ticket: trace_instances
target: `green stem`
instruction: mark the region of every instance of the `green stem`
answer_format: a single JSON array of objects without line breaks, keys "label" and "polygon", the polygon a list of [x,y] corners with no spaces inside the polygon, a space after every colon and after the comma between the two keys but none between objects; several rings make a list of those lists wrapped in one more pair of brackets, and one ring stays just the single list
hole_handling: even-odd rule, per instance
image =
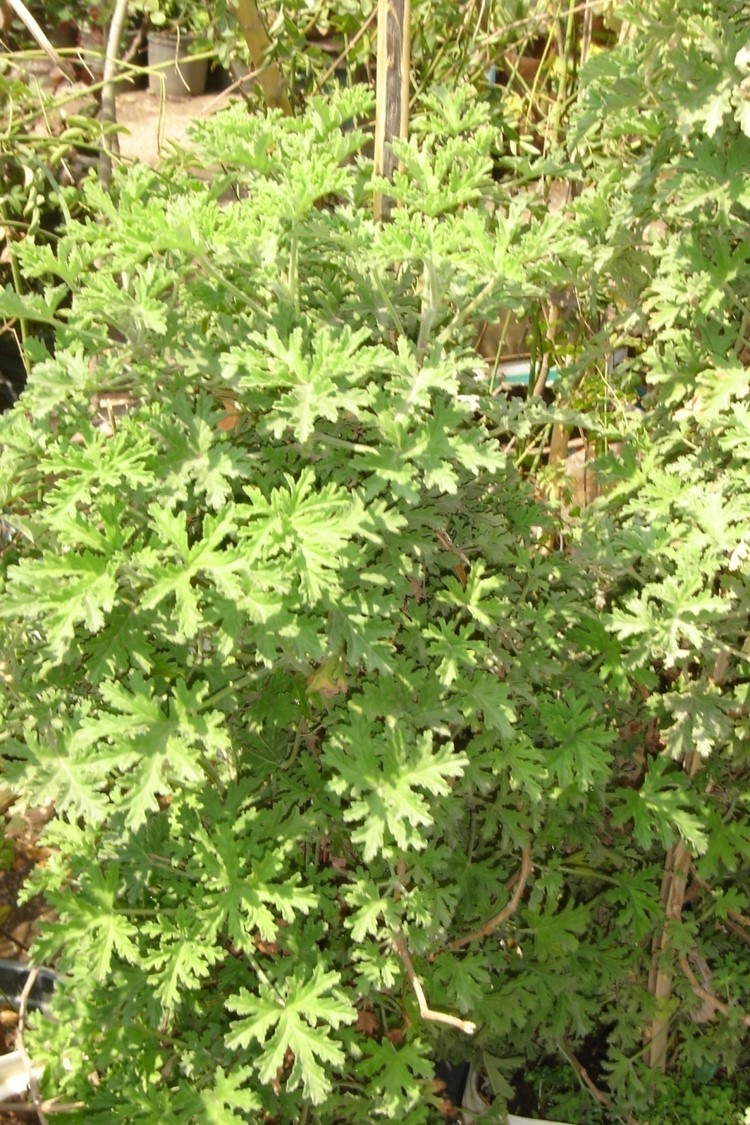
[{"label": "green stem", "polygon": [[552,138],[555,145],[560,142],[562,119],[569,104],[568,89],[568,78],[574,79],[575,73],[575,59],[573,55],[573,44],[575,32],[575,4],[571,1],[568,6],[564,37],[560,28],[561,47],[560,56],[560,75],[558,93],[552,119]]},{"label": "green stem", "polygon": [[545,44],[532,84],[528,92],[528,101],[525,120],[525,129],[531,127],[532,114],[536,106],[539,87],[545,64],[553,44],[553,36],[551,32]]},{"label": "green stem", "polygon": [[200,877],[188,872],[182,868],[175,866],[169,859],[150,853],[146,853],[148,859],[157,867],[170,874],[187,879],[193,882],[200,882]]},{"label": "green stem", "polygon": [[377,270],[373,269],[371,275],[376,286],[381,295],[400,336],[406,335],[403,323],[397,311],[393,305]]},{"label": "green stem", "polygon": [[558,865],[555,870],[578,877],[595,880],[604,883],[608,885],[617,887],[621,886],[621,881],[598,872],[592,869],[573,866],[562,865]]},{"label": "green stem", "polygon": [[200,256],[196,259],[209,275],[224,286],[226,290],[255,312],[261,318],[266,321],[270,319],[267,311],[237,286],[219,270],[215,267],[203,256]]},{"label": "green stem", "polygon": [[372,453],[372,447],[338,438],[332,435],[316,430],[310,436],[310,440],[319,442],[337,448],[351,450],[362,453]]},{"label": "green stem", "polygon": [[158,910],[149,908],[123,907],[115,910],[114,913],[121,916],[144,917],[158,917],[167,915],[171,916],[177,914],[177,908],[162,908]]},{"label": "green stem", "polygon": [[436,281],[435,271],[432,263],[425,261],[423,268],[423,299],[416,353],[417,363],[422,364],[429,342],[433,325],[440,307],[437,298],[438,287]]},{"label": "green stem", "polygon": [[442,329],[437,338],[440,343],[445,343],[453,331],[468,320],[472,318],[475,311],[498,284],[493,277],[470,302],[457,311],[452,320]]},{"label": "green stem", "polygon": [[252,954],[246,951],[245,955],[252,966],[261,982],[268,988],[274,992],[281,1003],[285,1003],[284,998],[275,985],[261,967],[256,957]]},{"label": "green stem", "polygon": [[[21,276],[16,255],[9,238],[8,241],[8,254],[14,290],[20,299],[24,293]],[[18,322],[20,329],[21,343],[25,345],[28,335],[28,324],[25,317],[19,315]],[[0,201],[0,219],[4,225],[8,226],[4,201]],[[22,357],[27,378],[30,375],[25,356],[21,348]]]},{"label": "green stem", "polygon": [[213,784],[223,798],[226,790],[217,771],[205,755],[201,755],[199,759],[200,765],[206,775]]},{"label": "green stem", "polygon": [[[198,714],[202,713],[214,707],[223,699],[237,691],[245,687],[257,682],[257,673],[253,672],[240,677],[223,686],[203,701],[198,708]],[[259,692],[253,697],[253,701],[261,697]]]},{"label": "green stem", "polygon": [[291,233],[289,261],[289,277],[288,282],[291,301],[295,310],[299,311],[298,275],[299,257],[299,243],[297,235],[296,224],[293,224]]}]

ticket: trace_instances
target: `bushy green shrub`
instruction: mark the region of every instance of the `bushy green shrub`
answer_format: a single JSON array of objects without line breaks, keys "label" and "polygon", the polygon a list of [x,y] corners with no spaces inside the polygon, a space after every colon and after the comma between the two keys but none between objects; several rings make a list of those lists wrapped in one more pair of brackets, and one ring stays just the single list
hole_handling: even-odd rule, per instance
[{"label": "bushy green shrub", "polygon": [[[194,163],[217,170],[211,185],[183,165],[120,175],[113,198],[89,186],[90,221],[71,225],[56,249],[26,247],[24,272],[47,289],[32,301],[6,291],[0,308],[56,327],[56,357],[36,353],[32,382],[19,408],[1,421],[0,503],[16,535],[2,554],[5,772],[25,802],[55,801],[58,815],[45,834],[52,857],[35,879],[59,912],[34,949],[70,974],[56,1004],[61,1022],[36,1034],[49,1091],[83,1103],[80,1120],[438,1121],[432,1059],[475,1055],[502,1097],[513,1069],[560,1062],[539,1109],[583,1124],[649,1113],[667,1064],[690,1081],[697,1067],[743,1065],[747,1039],[747,904],[747,641],[746,196],[736,157],[745,153],[741,16],[727,0],[708,13],[698,4],[652,13],[648,30],[586,71],[565,173],[584,188],[563,212],[542,214],[535,190],[492,179],[496,132],[466,90],[430,96],[402,148],[393,222],[380,228],[369,219],[374,181],[355,122],[372,112],[369,97],[357,88],[310,104],[303,118],[249,117],[241,107],[197,127]],[[473,352],[477,321],[554,301],[571,325],[556,405],[510,403],[496,393]],[[616,433],[628,442],[606,465],[610,491],[578,528],[545,506],[512,464],[519,446],[547,425],[579,425],[604,444]],[[608,372],[605,348],[625,339],[638,354],[629,367]],[[704,79],[693,102],[675,35]],[[645,381],[647,414],[630,408]]]},{"label": "bushy green shrub", "polygon": [[[227,170],[212,187],[178,170],[168,179],[141,167],[120,178],[115,201],[92,184],[86,197],[96,221],[71,225],[56,250],[27,248],[25,272],[73,288],[69,315],[55,309],[63,288],[51,288],[28,311],[58,325],[56,357],[39,357],[22,408],[3,419],[2,502],[17,535],[3,557],[5,773],[24,801],[56,803],[58,816],[45,835],[54,855],[36,879],[59,913],[35,949],[69,973],[49,1040],[49,1087],[86,1103],[85,1120],[198,1119],[210,1104],[297,1121],[315,1104],[317,1120],[361,1120],[363,1114],[427,1121],[437,1103],[430,1057],[465,1049],[461,1033],[421,1018],[406,966],[411,957],[433,1007],[478,1024],[477,1040],[491,1055],[519,1035],[584,1034],[601,1007],[599,950],[580,943],[601,909],[588,898],[587,853],[597,852],[615,733],[590,655],[570,639],[590,605],[590,582],[574,561],[548,548],[552,524],[488,430],[471,320],[493,305],[514,305],[544,279],[538,248],[519,209],[507,218],[483,204],[494,196],[488,156],[495,134],[466,95],[431,102],[403,155],[408,171],[393,188],[404,204],[388,227],[372,223],[370,168],[352,159],[364,136],[341,125],[370,110],[368,95],[356,91],[310,105],[304,119],[250,118],[239,108],[199,127],[200,159]],[[465,940],[503,908],[518,877],[528,894],[516,919]],[[629,893],[611,900],[638,925]],[[620,971],[621,953],[609,948],[608,980]]]},{"label": "bushy green shrub", "polygon": [[695,831],[683,828],[684,844],[667,850],[662,891],[665,924],[654,942],[650,987],[654,1004],[646,1056],[656,1066],[698,1067],[746,1065],[750,968],[746,954],[750,843],[747,801],[750,760],[747,749],[748,613],[748,357],[748,190],[740,169],[750,157],[750,121],[747,115],[747,47],[750,25],[742,6],[731,0],[709,5],[692,0],[678,7],[660,3],[643,14],[640,33],[617,52],[597,59],[584,76],[574,143],[602,176],[599,185],[581,196],[578,214],[601,246],[599,287],[617,303],[619,328],[635,347],[630,379],[642,381],[645,411],[636,422],[627,455],[608,463],[611,492],[602,508],[591,513],[589,544],[594,565],[607,561],[603,589],[613,646],[608,664],[640,682],[639,728],[647,732],[644,776],[629,802],[634,841],[643,849],[659,838],[663,804],[681,805]]},{"label": "bushy green shrub", "polygon": [[685,1081],[681,1083],[669,1080],[657,1099],[654,1107],[649,1116],[650,1125],[714,1125],[718,1122],[725,1122],[729,1125],[745,1125],[747,1113],[743,1111],[737,1089],[728,1084],[711,1082],[694,1086]]}]

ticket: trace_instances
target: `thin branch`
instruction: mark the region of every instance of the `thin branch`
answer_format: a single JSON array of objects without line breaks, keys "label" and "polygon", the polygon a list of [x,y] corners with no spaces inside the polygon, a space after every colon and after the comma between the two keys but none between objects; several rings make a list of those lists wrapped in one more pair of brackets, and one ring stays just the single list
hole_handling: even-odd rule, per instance
[{"label": "thin branch", "polygon": [[351,52],[372,24],[377,16],[378,12],[378,6],[376,1],[370,14],[353,37],[347,44],[345,48],[329,67],[315,86],[315,93],[319,92],[320,90],[334,73],[341,63],[345,61]]},{"label": "thin branch", "polygon": [[[14,944],[22,951],[28,953],[30,947],[22,942],[11,933],[0,927],[0,936]],[[13,540],[9,541],[13,543],[18,536],[17,532]],[[8,548],[3,548],[4,550]]]},{"label": "thin branch", "polygon": [[[737,1008],[724,1002],[702,986],[697,979],[685,957],[679,957],[678,965],[688,981],[694,994],[701,1000],[726,1016],[732,1016],[740,1013]],[[750,1027],[750,1014],[741,1013],[743,1025]]]},{"label": "thin branch", "polygon": [[[662,881],[661,896],[665,917],[661,931],[653,940],[649,979],[649,993],[657,1002],[656,1011],[651,1023],[650,1044],[645,1061],[651,1069],[666,1070],[669,1020],[667,1003],[671,995],[673,982],[671,968],[664,965],[662,959],[671,942],[671,925],[681,921],[692,857],[686,845],[680,840],[667,851]],[[696,750],[691,750],[684,759],[683,769],[691,780],[704,765]]]},{"label": "thin branch", "polygon": [[681,919],[687,880],[690,855],[684,843],[680,841],[667,850],[660,897],[664,908],[665,918],[663,927],[652,943],[652,956],[649,977],[649,994],[660,1003],[651,1023],[650,1046],[646,1059],[647,1065],[654,1069],[664,1069],[666,1064],[669,1018],[666,1012],[666,1004],[672,992],[672,975],[668,967],[662,967],[660,955],[664,953],[670,944],[670,923],[677,922]]},{"label": "thin branch", "polygon": [[25,1046],[24,1034],[28,1000],[39,973],[39,968],[33,965],[30,969],[19,999],[18,1021],[15,1039],[16,1048],[20,1054],[28,1080],[28,1086],[34,1108],[37,1113],[40,1125],[49,1125],[42,1107],[42,1100],[36,1073]]},{"label": "thin branch", "polygon": [[476,940],[486,937],[511,917],[517,910],[519,906],[532,870],[531,849],[527,846],[523,849],[521,866],[515,875],[505,884],[509,891],[515,884],[515,889],[508,903],[495,915],[477,929],[459,938],[452,940],[449,944],[450,950],[456,950]]},{"label": "thin branch", "polygon": [[259,67],[241,74],[228,86],[221,90],[212,100],[202,107],[198,115],[200,117],[210,116],[219,104],[227,100],[231,94],[239,90],[242,96],[247,99],[241,88],[258,79],[260,75],[266,72],[272,64],[267,63]]},{"label": "thin branch", "polygon": [[724,920],[724,924],[741,940],[746,944],[750,945],[750,933],[741,925],[730,917],[728,917]]},{"label": "thin branch", "polygon": [[612,1103],[610,1097],[597,1087],[593,1080],[584,1066],[576,1056],[566,1041],[562,1039],[561,1044],[563,1052],[585,1086],[593,1096],[598,1103],[603,1106],[608,1106]]},{"label": "thin branch", "polygon": [[727,915],[735,921],[739,925],[747,929],[750,929],[750,917],[739,912],[731,908],[727,908]]},{"label": "thin branch", "polygon": [[[535,11],[530,14],[505,24],[497,31],[490,34],[481,41],[483,47],[502,40],[509,31],[528,27],[530,35],[534,25],[542,24],[550,19],[550,13],[546,11]],[[568,10],[568,14],[574,15],[584,13],[589,9],[598,10],[600,0],[585,0],[585,2],[576,5]]]},{"label": "thin branch", "polygon": [[476,1030],[476,1024],[453,1015],[431,1009],[428,1004],[424,990],[415,970],[404,935],[394,932],[392,939],[393,946],[404,966],[410,983],[418,1000],[420,1016],[428,1021],[441,1023],[455,1028],[468,1035],[473,1035]]},{"label": "thin branch", "polygon": [[[584,1066],[577,1057],[567,1042],[564,1038],[560,1044],[563,1052],[584,1085],[600,1105],[607,1107],[611,1105],[611,1098],[603,1091],[598,1088]],[[627,1125],[638,1125],[637,1121],[627,1112],[624,1119]]]},{"label": "thin branch", "polygon": [[[717,897],[717,893],[710,883],[698,875],[694,863],[691,863],[690,868],[691,875],[695,883],[702,889],[710,893],[713,897]],[[732,908],[725,908],[727,916],[740,926],[750,930],[750,917]]]}]

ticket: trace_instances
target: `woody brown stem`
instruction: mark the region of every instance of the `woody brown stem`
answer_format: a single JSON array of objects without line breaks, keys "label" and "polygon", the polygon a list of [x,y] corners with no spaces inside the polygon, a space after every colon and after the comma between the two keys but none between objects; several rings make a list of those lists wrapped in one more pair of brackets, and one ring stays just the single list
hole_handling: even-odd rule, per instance
[{"label": "woody brown stem", "polygon": [[599,1089],[591,1078],[583,1064],[581,1063],[565,1040],[562,1040],[563,1051],[583,1083],[599,1104],[603,1106],[609,1106],[611,1103],[609,1096]]},{"label": "woody brown stem", "polygon": [[[726,910],[727,918],[732,920],[740,927],[750,930],[750,917],[732,908],[728,907]],[[709,882],[698,875],[695,865],[691,862],[690,871],[693,880],[698,887],[716,897],[716,892]]]},{"label": "woody brown stem", "polygon": [[[738,1010],[734,1007],[721,1000],[700,984],[685,957],[680,957],[677,963],[688,981],[692,990],[697,997],[717,1011],[726,1016],[735,1015]],[[744,1025],[750,1027],[750,1015],[743,1012],[741,1018]]]},{"label": "woody brown stem", "polygon": [[496,914],[482,925],[470,933],[449,942],[449,949],[455,950],[489,935],[512,916],[517,910],[519,906],[532,870],[531,849],[527,846],[523,849],[521,867],[506,885],[509,890],[515,885],[515,889],[508,903]]},{"label": "woody brown stem", "polygon": [[[662,1070],[666,1068],[669,1020],[667,1013],[668,1001],[672,993],[672,975],[670,970],[662,964],[663,958],[671,942],[670,926],[681,919],[692,856],[681,840],[669,849],[666,855],[662,883],[661,899],[664,906],[665,920],[660,934],[655,938],[652,948],[652,959],[649,980],[649,991],[657,1002],[657,1010],[650,1027],[649,1039],[645,1060],[650,1067]],[[701,767],[700,755],[695,751],[691,751],[684,760],[683,768],[691,779]]]},{"label": "woody brown stem", "polygon": [[292,107],[284,88],[284,82],[277,63],[267,63],[267,55],[272,45],[255,0],[237,0],[236,11],[238,24],[248,46],[253,64],[258,73],[257,79],[263,91],[267,104],[273,108],[280,108],[285,115],[292,115]]}]

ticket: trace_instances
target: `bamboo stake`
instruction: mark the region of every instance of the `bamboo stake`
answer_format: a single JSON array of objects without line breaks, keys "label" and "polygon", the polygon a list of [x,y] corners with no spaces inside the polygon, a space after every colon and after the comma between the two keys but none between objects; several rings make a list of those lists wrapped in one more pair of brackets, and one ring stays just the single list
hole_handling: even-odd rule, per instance
[{"label": "bamboo stake", "polygon": [[254,67],[258,73],[257,79],[260,84],[269,107],[280,108],[285,115],[292,116],[292,107],[284,88],[284,81],[277,63],[266,64],[267,55],[271,46],[271,42],[257,6],[256,0],[236,0],[236,13],[239,27],[248,45]]},{"label": "bamboo stake", "polygon": [[[376,90],[377,94],[375,141],[375,174],[391,180],[398,162],[390,144],[394,137],[406,139],[408,135],[410,50],[411,0],[378,0],[378,37]],[[375,220],[387,220],[393,208],[393,199],[381,193],[376,193],[374,203]]]}]

